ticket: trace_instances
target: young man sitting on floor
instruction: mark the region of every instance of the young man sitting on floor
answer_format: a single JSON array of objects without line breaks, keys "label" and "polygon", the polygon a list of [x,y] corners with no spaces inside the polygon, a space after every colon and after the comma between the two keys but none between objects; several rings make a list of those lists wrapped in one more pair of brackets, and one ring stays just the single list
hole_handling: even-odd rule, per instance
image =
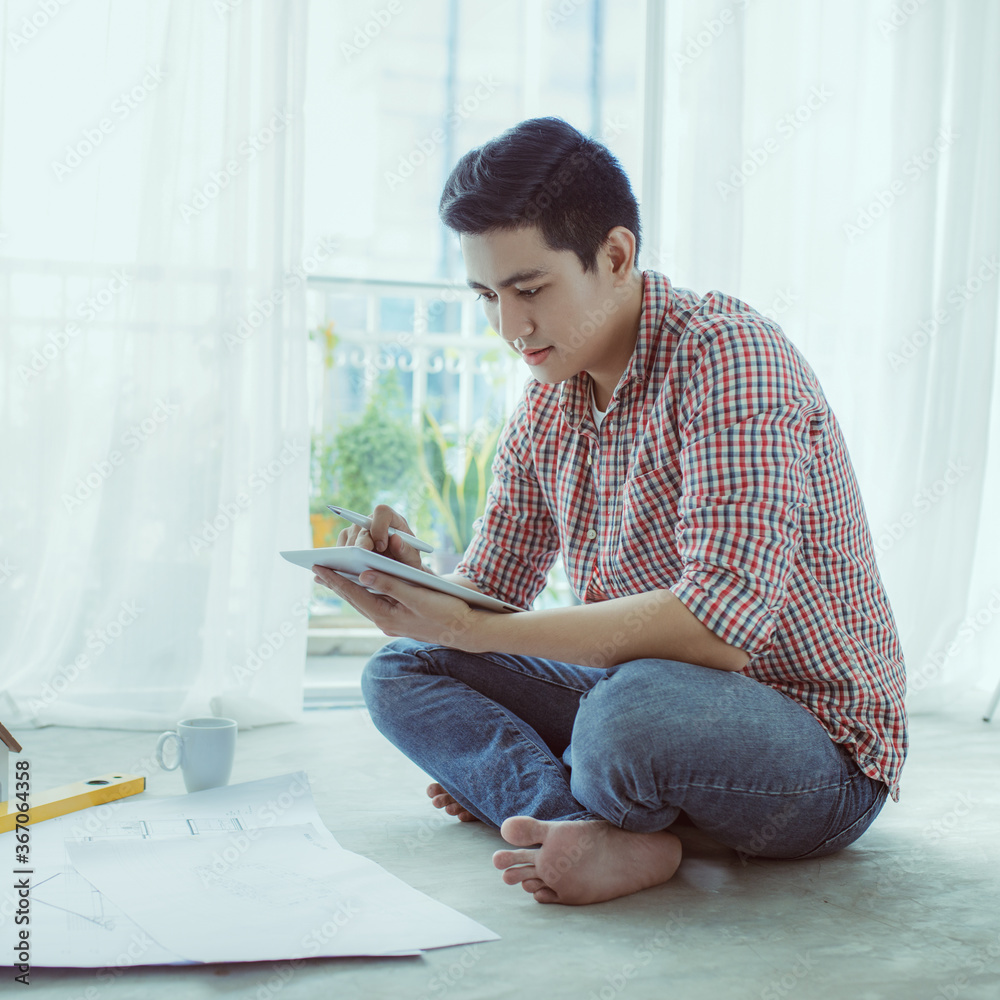
[{"label": "young man sitting on floor", "polygon": [[[361,577],[378,595],[317,567],[317,576],[395,640],[372,656],[361,682],[372,720],[399,749],[437,780],[427,789],[435,805],[465,821],[482,820],[517,849],[496,851],[493,864],[541,902],[590,904],[668,881],[681,861],[681,841],[668,828],[680,816],[745,855],[792,859],[828,855],[859,838],[897,788],[906,750],[903,659],[847,447],[816,375],[775,323],[732,296],[675,288],[663,274],[636,269],[640,237],[638,208],[626,175],[607,149],[556,118],[524,121],[461,159],[444,187],[441,219],[460,236],[469,285],[480,292],[491,327],[525,360],[532,376],[500,440],[487,507],[452,580],[521,607],[530,607],[558,555],[582,605],[516,614],[493,613],[378,572]],[[386,529],[410,530],[403,516],[379,505],[369,530],[347,528],[338,539],[420,567],[420,554]]]}]

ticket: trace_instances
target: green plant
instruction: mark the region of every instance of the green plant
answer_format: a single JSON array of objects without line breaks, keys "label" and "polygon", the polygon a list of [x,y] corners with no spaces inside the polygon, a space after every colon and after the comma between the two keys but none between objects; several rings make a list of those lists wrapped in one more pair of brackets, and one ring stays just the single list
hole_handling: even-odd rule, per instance
[{"label": "green plant", "polygon": [[429,500],[443,523],[445,535],[454,552],[464,552],[473,538],[473,522],[484,512],[487,493],[492,480],[491,468],[501,428],[480,423],[464,444],[449,441],[442,428],[432,415],[425,410],[423,414],[423,432],[419,456],[419,466]]},{"label": "green plant", "polygon": [[311,438],[310,461],[310,498],[309,509],[311,514],[328,514],[326,504],[331,502],[337,487],[334,462],[334,448],[332,436],[324,433],[314,433]]},{"label": "green plant", "polygon": [[329,461],[324,482],[328,491],[322,504],[333,503],[367,515],[377,503],[394,504],[411,490],[418,477],[417,437],[410,423],[396,371],[392,370],[377,382],[359,419],[339,430],[331,439]]}]

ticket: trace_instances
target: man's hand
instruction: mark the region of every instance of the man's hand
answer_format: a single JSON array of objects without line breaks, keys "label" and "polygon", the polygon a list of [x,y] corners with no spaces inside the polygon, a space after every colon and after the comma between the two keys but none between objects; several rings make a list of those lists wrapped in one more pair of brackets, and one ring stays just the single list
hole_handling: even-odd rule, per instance
[{"label": "man's hand", "polygon": [[371,515],[371,526],[369,530],[353,524],[339,532],[337,546],[353,545],[373,551],[411,566],[418,569],[424,569],[419,551],[404,541],[397,535],[390,535],[387,530],[392,527],[413,535],[415,534],[403,517],[386,504],[378,504]]},{"label": "man's hand", "polygon": [[[363,586],[358,586],[328,568],[314,565],[315,580],[335,592],[371,621],[385,634],[392,637],[403,636],[417,640],[448,646],[470,652],[479,652],[478,631],[486,619],[500,613],[479,609],[474,609],[458,598],[408,583],[385,573],[366,570],[359,576]],[[378,593],[370,593],[365,587],[370,587]]]}]

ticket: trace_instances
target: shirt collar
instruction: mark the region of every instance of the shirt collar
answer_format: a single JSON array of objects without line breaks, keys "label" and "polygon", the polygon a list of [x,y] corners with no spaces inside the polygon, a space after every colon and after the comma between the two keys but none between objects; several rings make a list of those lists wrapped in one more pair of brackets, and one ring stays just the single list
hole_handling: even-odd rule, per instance
[{"label": "shirt collar", "polygon": [[[624,387],[631,382],[646,384],[651,376],[660,347],[661,333],[668,313],[672,290],[669,280],[665,275],[650,270],[643,272],[643,301],[636,344],[628,364],[622,374],[607,409],[612,410]],[[558,405],[569,425],[578,431],[590,410],[592,398],[591,378],[585,371],[562,382]]]}]

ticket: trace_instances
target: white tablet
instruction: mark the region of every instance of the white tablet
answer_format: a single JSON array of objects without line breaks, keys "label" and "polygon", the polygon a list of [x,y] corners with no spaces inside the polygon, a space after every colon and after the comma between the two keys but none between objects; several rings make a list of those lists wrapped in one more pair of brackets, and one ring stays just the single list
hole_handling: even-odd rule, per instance
[{"label": "white tablet", "polygon": [[359,575],[366,569],[385,572],[408,582],[457,597],[472,606],[500,612],[516,612],[526,610],[443,579],[433,574],[415,568],[383,555],[354,545],[312,549],[281,551],[280,555],[290,562],[308,569],[315,564],[330,568],[354,583],[360,585]]}]

